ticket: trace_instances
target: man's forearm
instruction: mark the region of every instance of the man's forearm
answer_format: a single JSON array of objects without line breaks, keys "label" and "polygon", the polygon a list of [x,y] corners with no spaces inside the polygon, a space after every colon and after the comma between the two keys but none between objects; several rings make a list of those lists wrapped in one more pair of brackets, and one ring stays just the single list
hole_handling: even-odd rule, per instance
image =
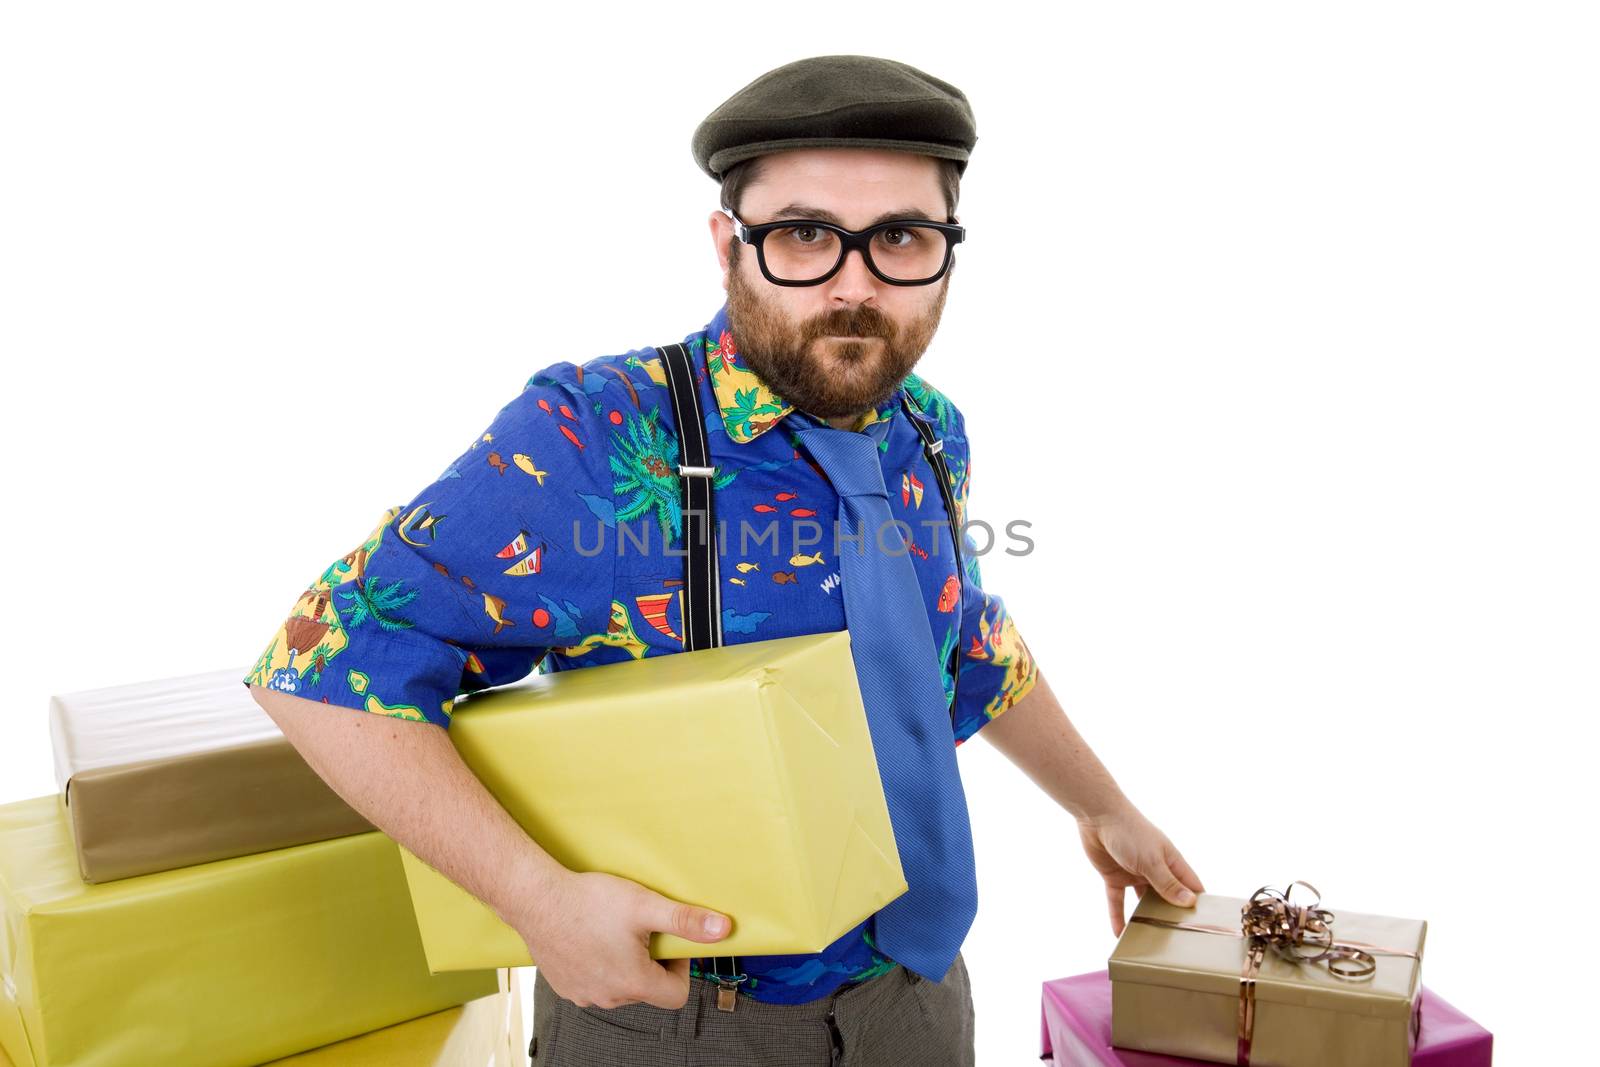
[{"label": "man's forearm", "polygon": [[978,731],[1022,770],[1048,795],[1080,821],[1110,814],[1129,803],[1112,777],[1070,722],[1041,671],[1033,688],[1019,701]]},{"label": "man's forearm", "polygon": [[251,685],[252,694],[310,766],[347,803],[380,830],[490,906],[505,921],[521,930],[526,920],[537,914],[538,903],[567,870],[534,842],[468,768],[441,727],[316,702]]}]

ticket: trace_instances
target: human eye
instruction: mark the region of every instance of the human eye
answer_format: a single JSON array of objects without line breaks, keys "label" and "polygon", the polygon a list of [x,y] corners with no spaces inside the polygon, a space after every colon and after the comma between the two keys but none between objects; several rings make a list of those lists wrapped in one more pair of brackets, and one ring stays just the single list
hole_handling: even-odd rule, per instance
[{"label": "human eye", "polygon": [[815,244],[820,241],[822,232],[819,227],[807,225],[794,225],[786,228],[780,232],[784,238],[798,244],[804,245]]}]

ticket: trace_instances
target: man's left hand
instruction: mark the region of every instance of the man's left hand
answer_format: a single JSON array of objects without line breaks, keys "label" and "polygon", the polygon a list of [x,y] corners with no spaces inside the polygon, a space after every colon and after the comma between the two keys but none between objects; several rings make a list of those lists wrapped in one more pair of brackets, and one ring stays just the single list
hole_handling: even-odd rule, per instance
[{"label": "man's left hand", "polygon": [[1194,904],[1194,894],[1205,891],[1200,879],[1165,835],[1130,804],[1107,815],[1078,820],[1080,838],[1091,863],[1104,879],[1113,933],[1119,937],[1124,927],[1125,892],[1131,885],[1142,899],[1146,889],[1154,887],[1163,899],[1178,906],[1188,907]]}]

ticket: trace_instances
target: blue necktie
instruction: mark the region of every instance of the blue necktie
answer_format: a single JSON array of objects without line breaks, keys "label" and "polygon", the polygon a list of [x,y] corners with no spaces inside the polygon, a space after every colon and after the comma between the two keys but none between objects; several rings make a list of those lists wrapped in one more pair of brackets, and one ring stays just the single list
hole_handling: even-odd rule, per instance
[{"label": "blue necktie", "polygon": [[[978,910],[975,865],[968,811],[960,777],[941,668],[925,602],[900,525],[893,523],[877,446],[891,422],[874,423],[863,432],[834,429],[801,412],[796,435],[828,477],[839,495],[839,570],[853,658],[900,859],[909,889],[875,914],[878,947],[891,958],[933,982],[941,982],[952,965]],[[939,555],[954,559],[953,547]],[[860,543],[845,539],[861,532]]]}]

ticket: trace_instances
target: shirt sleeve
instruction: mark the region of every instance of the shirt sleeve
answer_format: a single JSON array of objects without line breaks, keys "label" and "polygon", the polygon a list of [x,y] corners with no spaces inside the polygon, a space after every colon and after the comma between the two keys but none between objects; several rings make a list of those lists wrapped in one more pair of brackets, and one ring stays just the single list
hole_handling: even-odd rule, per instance
[{"label": "shirt sleeve", "polygon": [[1028,693],[1037,682],[1038,668],[1001,596],[984,589],[975,539],[966,530],[968,494],[972,469],[970,447],[959,410],[954,415],[955,437],[947,462],[953,486],[958,528],[962,530],[965,579],[962,583],[962,646],[957,657],[957,676],[954,715],[955,744],[959,746]]},{"label": "shirt sleeve", "polygon": [[369,713],[450,726],[453,704],[459,695],[518,681],[541,665],[549,649],[608,626],[615,574],[608,465],[610,428],[573,379],[582,369],[562,362],[531,377],[521,394],[503,407],[486,430],[431,483],[404,504],[385,509],[365,539],[335,561],[301,594],[243,682]]}]

